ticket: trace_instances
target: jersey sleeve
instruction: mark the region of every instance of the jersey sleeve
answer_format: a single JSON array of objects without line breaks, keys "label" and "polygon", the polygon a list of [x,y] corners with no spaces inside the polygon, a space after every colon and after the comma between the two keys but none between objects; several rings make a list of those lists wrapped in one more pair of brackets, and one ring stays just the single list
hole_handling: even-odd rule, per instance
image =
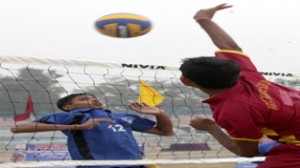
[{"label": "jersey sleeve", "polygon": [[73,113],[65,112],[58,112],[54,113],[47,115],[39,117],[32,122],[42,122],[50,124],[69,124],[74,122],[74,117]]},{"label": "jersey sleeve", "polygon": [[259,141],[263,136],[261,129],[257,124],[256,120],[260,120],[259,118],[260,116],[253,115],[254,113],[257,114],[257,113],[251,111],[251,109],[246,105],[242,103],[237,102],[232,106],[227,106],[226,110],[222,110],[224,111],[218,116],[215,116],[217,122],[221,127],[225,129],[231,138],[236,140],[255,141]]},{"label": "jersey sleeve", "polygon": [[248,55],[242,52],[235,51],[229,50],[220,50],[215,52],[216,57],[222,59],[235,61],[240,67],[241,69],[241,76],[245,77],[251,80],[256,79],[261,80],[265,79],[261,73],[260,73],[252,62]]},{"label": "jersey sleeve", "polygon": [[239,64],[242,70],[253,71],[257,71],[256,67],[255,66],[250,59],[248,55],[242,52],[227,50],[220,50],[215,52],[216,57],[219,58],[228,60],[232,60]]},{"label": "jersey sleeve", "polygon": [[131,120],[130,125],[132,129],[132,130],[140,132],[146,132],[155,126],[156,122],[153,121],[149,119],[141,117],[136,115],[129,114],[126,116],[131,118]]}]

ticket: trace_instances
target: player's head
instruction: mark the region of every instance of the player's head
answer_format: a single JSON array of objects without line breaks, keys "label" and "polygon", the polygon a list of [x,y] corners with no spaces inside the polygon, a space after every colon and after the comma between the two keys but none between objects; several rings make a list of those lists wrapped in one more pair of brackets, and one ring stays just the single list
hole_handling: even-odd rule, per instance
[{"label": "player's head", "polygon": [[75,109],[84,108],[90,108],[103,109],[103,105],[100,101],[95,95],[86,93],[78,93],[74,94],[71,94],[62,98],[57,101],[57,107],[62,110],[65,111],[70,111]]},{"label": "player's head", "polygon": [[182,83],[188,86],[193,86],[192,82],[193,83],[203,88],[212,89],[224,89],[229,88],[233,86],[237,83],[241,69],[237,63],[231,60],[226,60],[214,57],[195,57],[193,58],[188,58],[183,60],[180,69],[182,73],[181,79]]}]

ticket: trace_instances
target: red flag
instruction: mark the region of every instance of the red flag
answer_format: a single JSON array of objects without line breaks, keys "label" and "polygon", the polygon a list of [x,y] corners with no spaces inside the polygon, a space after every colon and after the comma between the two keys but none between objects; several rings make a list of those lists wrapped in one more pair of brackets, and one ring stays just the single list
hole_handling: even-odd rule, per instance
[{"label": "red flag", "polygon": [[29,119],[31,114],[32,113],[34,112],[32,99],[30,98],[32,97],[28,96],[27,101],[27,105],[24,113],[16,115],[14,118],[15,121],[20,121]]}]

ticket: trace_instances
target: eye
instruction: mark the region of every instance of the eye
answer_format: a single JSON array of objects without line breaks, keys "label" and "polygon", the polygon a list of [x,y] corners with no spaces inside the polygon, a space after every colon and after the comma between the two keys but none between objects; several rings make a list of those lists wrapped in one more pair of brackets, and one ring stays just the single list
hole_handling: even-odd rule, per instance
[{"label": "eye", "polygon": [[84,97],[80,98],[80,101],[87,101],[89,99],[87,97]]}]

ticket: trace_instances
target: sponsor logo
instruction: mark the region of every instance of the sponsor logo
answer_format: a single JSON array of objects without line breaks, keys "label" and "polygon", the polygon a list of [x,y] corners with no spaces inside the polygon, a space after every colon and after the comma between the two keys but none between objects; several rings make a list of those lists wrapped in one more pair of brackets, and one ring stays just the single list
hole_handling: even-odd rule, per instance
[{"label": "sponsor logo", "polygon": [[289,73],[274,72],[260,72],[262,75],[267,76],[283,77],[293,77],[293,74]]},{"label": "sponsor logo", "polygon": [[149,69],[160,69],[164,70],[167,68],[164,66],[154,65],[150,65],[136,64],[127,64],[123,63],[121,64],[123,68],[134,68]]}]

